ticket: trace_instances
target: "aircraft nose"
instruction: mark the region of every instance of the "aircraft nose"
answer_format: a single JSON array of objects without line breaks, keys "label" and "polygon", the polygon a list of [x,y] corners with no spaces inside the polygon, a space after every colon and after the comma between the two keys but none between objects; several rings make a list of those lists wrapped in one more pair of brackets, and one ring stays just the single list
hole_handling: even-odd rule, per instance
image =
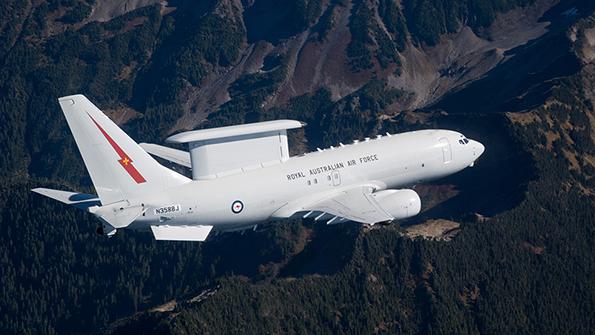
[{"label": "aircraft nose", "polygon": [[480,156],[484,153],[485,149],[485,146],[481,143],[477,141],[473,141],[473,147],[474,151],[478,158]]}]

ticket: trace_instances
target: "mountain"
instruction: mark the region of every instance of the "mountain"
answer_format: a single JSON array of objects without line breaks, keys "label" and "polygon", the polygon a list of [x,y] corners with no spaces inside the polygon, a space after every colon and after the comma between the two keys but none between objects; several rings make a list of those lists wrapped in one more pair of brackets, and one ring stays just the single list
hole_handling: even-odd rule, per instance
[{"label": "mountain", "polygon": [[[59,0],[45,1],[12,0],[0,3],[0,212],[0,282],[0,333],[331,333],[593,333],[594,199],[595,5],[590,1],[514,0],[437,1],[433,0],[247,0],[163,1]],[[418,218],[388,226],[363,227],[352,224],[325,227],[308,220],[265,224],[258,232],[222,235],[205,244],[156,242],[147,234],[126,231],[109,240],[94,235],[95,220],[28,192],[35,186],[94,191],[55,98],[83,92],[137,140],[158,142],[177,131],[281,118],[306,120],[308,127],[289,138],[294,154],[382,133],[437,127],[459,130],[485,144],[487,151],[475,167],[436,183],[416,186],[425,208]]]}]

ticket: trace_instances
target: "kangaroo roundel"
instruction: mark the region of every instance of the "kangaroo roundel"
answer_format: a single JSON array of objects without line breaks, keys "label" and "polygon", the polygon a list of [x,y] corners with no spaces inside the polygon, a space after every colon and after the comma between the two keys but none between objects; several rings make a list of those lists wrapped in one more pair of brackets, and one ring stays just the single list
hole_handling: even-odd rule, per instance
[{"label": "kangaroo roundel", "polygon": [[240,213],[243,209],[244,205],[243,204],[240,200],[237,200],[233,202],[231,208],[232,212],[236,214]]}]

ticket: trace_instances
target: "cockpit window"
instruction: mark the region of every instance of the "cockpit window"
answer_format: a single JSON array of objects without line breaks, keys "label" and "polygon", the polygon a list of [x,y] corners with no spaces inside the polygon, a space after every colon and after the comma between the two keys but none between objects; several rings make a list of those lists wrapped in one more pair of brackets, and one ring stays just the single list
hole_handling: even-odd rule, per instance
[{"label": "cockpit window", "polygon": [[460,138],[458,142],[462,145],[465,145],[469,143],[469,140],[468,139],[463,137],[461,140]]}]

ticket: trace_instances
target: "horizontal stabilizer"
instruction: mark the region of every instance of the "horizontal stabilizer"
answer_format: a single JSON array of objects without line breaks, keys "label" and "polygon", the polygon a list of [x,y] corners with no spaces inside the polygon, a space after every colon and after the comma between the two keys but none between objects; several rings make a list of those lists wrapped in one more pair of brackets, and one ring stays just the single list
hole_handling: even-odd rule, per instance
[{"label": "horizontal stabilizer", "polygon": [[178,226],[161,225],[157,226],[150,226],[156,240],[188,241],[205,241],[213,227],[214,226]]},{"label": "horizontal stabilizer", "polygon": [[191,168],[190,152],[188,152],[151,143],[140,143],[139,145],[147,152],[150,154],[161,158],[175,163],[186,167]]},{"label": "horizontal stabilizer", "polygon": [[75,207],[81,209],[88,211],[89,207],[96,206],[100,206],[101,204],[98,197],[95,195],[73,192],[43,188],[36,188],[31,190],[39,194],[61,202]]}]

